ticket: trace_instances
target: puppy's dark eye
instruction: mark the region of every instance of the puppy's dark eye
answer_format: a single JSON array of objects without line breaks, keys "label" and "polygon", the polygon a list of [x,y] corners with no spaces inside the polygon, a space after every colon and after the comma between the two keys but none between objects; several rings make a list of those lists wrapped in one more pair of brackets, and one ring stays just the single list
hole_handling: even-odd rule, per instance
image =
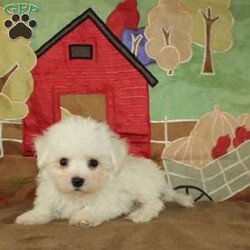
[{"label": "puppy's dark eye", "polygon": [[88,167],[92,169],[96,168],[99,164],[98,160],[94,159],[90,159],[88,162]]},{"label": "puppy's dark eye", "polygon": [[64,166],[68,166],[68,159],[66,158],[61,158],[59,162],[61,166],[66,167]]}]

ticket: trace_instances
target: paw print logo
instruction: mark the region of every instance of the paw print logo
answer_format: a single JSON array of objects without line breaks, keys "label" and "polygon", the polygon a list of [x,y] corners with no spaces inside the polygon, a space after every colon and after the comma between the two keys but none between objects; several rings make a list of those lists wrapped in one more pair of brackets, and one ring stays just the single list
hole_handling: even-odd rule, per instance
[{"label": "paw print logo", "polygon": [[20,37],[23,37],[27,39],[30,39],[32,36],[32,29],[36,27],[37,26],[37,22],[33,19],[30,20],[30,18],[28,14],[24,14],[21,16],[17,14],[13,14],[11,20],[7,19],[4,24],[5,27],[9,29],[9,36],[12,40],[13,39]]}]

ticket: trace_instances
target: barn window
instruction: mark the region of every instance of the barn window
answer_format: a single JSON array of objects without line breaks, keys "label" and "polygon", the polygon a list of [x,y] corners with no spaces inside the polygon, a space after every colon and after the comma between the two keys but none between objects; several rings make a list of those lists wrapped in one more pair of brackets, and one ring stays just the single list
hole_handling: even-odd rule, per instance
[{"label": "barn window", "polygon": [[[68,112],[75,115],[79,115],[85,117],[91,117],[99,121],[105,121],[106,119],[106,97],[104,94],[98,93],[80,94],[72,93],[74,94],[66,93],[60,95],[60,101],[61,111],[64,111]],[[65,115],[61,112],[61,116]]]},{"label": "barn window", "polygon": [[70,45],[69,46],[69,52],[70,60],[79,59],[92,59],[93,57],[93,46],[90,44],[72,44]]}]

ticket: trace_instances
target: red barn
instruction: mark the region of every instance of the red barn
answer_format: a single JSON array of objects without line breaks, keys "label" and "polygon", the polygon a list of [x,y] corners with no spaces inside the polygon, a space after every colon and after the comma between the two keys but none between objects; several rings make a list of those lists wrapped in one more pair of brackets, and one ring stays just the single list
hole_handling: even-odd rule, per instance
[{"label": "red barn", "polygon": [[[92,9],[88,9],[65,27],[58,33],[41,47],[37,52],[38,61],[36,66],[32,73],[34,78],[34,90],[28,102],[29,112],[23,123],[23,142],[22,149],[24,155],[33,155],[33,138],[54,123],[60,120],[61,116],[61,109],[60,111],[62,97],[69,95],[74,96],[100,94],[104,95],[105,119],[114,131],[127,138],[130,144],[130,151],[135,154],[149,156],[150,150],[150,127],[149,106],[148,85],[154,86],[157,84],[157,80],[112,33],[101,19],[94,13]],[[90,108],[91,105],[87,105],[86,109]]]}]

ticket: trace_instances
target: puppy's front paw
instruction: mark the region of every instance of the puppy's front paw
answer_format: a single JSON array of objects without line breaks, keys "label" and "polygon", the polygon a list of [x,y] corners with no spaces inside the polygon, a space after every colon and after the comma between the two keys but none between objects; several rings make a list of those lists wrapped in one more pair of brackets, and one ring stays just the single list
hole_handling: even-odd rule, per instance
[{"label": "puppy's front paw", "polygon": [[134,222],[135,223],[142,223],[147,222],[158,216],[158,213],[155,213],[155,211],[151,211],[146,209],[141,208],[139,209],[138,209],[129,214],[126,219],[128,219]]},{"label": "puppy's front paw", "polygon": [[83,209],[85,210],[81,211],[70,218],[69,223],[71,225],[84,226],[88,227],[92,227],[100,225],[100,224],[104,221],[99,218],[97,217],[99,216],[95,216],[92,214],[87,212],[87,209]]},{"label": "puppy's front paw", "polygon": [[31,210],[29,211],[24,213],[16,218],[15,223],[18,224],[29,225],[40,224],[44,224],[50,221],[51,220],[47,217],[49,216],[41,215],[43,214],[37,212],[33,210]]}]

